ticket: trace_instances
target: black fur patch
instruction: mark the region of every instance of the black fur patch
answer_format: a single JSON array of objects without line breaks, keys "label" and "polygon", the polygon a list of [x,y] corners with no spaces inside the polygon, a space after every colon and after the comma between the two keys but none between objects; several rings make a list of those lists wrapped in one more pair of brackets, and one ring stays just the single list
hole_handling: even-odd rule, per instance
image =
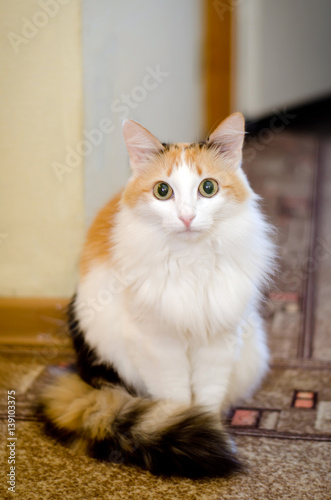
[{"label": "black fur patch", "polygon": [[164,148],[164,149],[160,151],[160,153],[164,153],[168,151],[172,148],[177,149],[179,149],[177,144],[173,143],[162,143],[162,144]]},{"label": "black fur patch", "polygon": [[198,147],[200,149],[204,148],[208,148],[208,144],[204,141],[199,141],[201,142],[194,142],[185,147],[184,149],[189,149]]},{"label": "black fur patch", "polygon": [[133,408],[127,411],[122,411],[116,416],[114,420],[109,426],[109,436],[101,440],[89,441],[89,451],[92,457],[103,461],[107,461],[119,463],[123,463],[140,465],[146,469],[145,461],[142,459],[139,464],[137,462],[136,452],[141,444],[134,438],[132,431],[135,426],[142,420],[146,411],[153,403],[150,401],[140,399]]},{"label": "black fur patch", "polygon": [[95,350],[86,343],[83,332],[80,328],[78,320],[76,316],[74,306],[76,297],[75,294],[68,307],[68,327],[76,353],[76,366],[78,373],[83,380],[94,387],[100,388],[104,382],[110,383],[114,385],[119,385],[125,388],[129,394],[136,395],[136,391],[122,380],[116,370],[110,365],[98,362],[98,358]]},{"label": "black fur patch", "polygon": [[214,477],[223,477],[243,469],[243,468],[230,449],[225,433],[216,428],[213,418],[208,413],[198,412],[193,413],[189,410],[178,417],[177,421],[161,431],[134,437],[133,427],[144,418],[144,404],[140,408],[118,416],[112,426],[112,431],[108,438],[90,443],[90,453],[95,458],[108,461],[135,465],[148,470],[155,475],[168,476],[176,476],[193,478]]},{"label": "black fur patch", "polygon": [[[200,149],[204,148],[208,149],[210,146],[211,145],[207,142],[205,141],[201,141],[199,142],[194,142],[184,147],[184,149],[189,149],[198,147]],[[168,151],[172,148],[177,149],[179,149],[179,146],[177,144],[173,143],[162,143],[162,144],[164,148],[160,153],[164,153]]]},{"label": "black fur patch", "polygon": [[76,433],[65,430],[56,426],[49,420],[44,416],[41,417],[44,422],[44,431],[46,436],[59,442],[64,446],[70,446],[78,439],[78,435]]},{"label": "black fur patch", "polygon": [[189,410],[186,415],[175,424],[169,426],[159,437],[159,439],[150,444],[148,452],[152,459],[150,470],[153,474],[169,476],[176,475],[192,478],[211,477],[223,477],[242,469],[242,465],[233,454],[230,449],[225,435],[213,426],[211,418],[208,414],[200,414],[192,415]]},{"label": "black fur patch", "polygon": [[135,404],[134,408],[128,411],[124,411],[120,413],[115,419],[112,426],[113,433],[117,435],[129,435],[133,427],[139,423],[142,419],[144,415],[153,404],[153,402],[148,400],[145,401],[141,399]]}]

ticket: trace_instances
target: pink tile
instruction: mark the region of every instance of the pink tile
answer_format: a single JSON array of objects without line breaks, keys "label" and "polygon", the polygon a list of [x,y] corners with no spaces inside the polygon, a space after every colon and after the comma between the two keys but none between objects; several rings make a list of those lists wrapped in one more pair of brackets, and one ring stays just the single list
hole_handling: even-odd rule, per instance
[{"label": "pink tile", "polygon": [[314,400],[312,399],[296,399],[294,403],[294,407],[299,408],[307,408],[309,409],[314,407]]},{"label": "pink tile", "polygon": [[231,425],[234,426],[256,426],[258,421],[259,415],[259,411],[255,410],[251,410],[237,409],[234,414],[232,418]]},{"label": "pink tile", "polygon": [[296,398],[299,399],[314,399],[314,392],[308,391],[299,391],[298,393],[297,391]]}]

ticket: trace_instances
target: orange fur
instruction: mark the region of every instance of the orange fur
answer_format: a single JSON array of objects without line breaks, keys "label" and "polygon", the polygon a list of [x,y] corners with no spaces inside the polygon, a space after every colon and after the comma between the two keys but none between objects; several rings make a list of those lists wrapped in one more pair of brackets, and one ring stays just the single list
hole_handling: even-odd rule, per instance
[{"label": "orange fur", "polygon": [[121,192],[113,198],[102,208],[88,231],[86,240],[80,262],[80,275],[83,276],[87,273],[91,265],[96,260],[105,261],[111,257],[111,245],[110,238],[111,230],[114,224],[115,216],[119,209],[119,204],[121,196]]},{"label": "orange fur", "polygon": [[249,196],[249,190],[232,165],[232,161],[225,155],[220,155],[212,149],[203,150],[202,154],[201,163],[203,166],[203,176],[208,176],[213,178],[218,181],[222,189],[226,189],[230,196],[233,196],[239,203],[243,203]]},{"label": "orange fur", "polygon": [[249,196],[249,192],[247,187],[238,177],[235,172],[227,172],[223,179],[223,183],[221,182],[222,188],[228,190],[230,194],[236,198],[238,202],[243,203]]}]

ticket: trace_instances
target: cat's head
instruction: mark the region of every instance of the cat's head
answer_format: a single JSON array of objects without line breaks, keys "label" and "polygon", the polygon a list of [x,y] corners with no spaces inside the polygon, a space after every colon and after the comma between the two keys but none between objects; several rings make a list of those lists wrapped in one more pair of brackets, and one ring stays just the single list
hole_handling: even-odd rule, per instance
[{"label": "cat's head", "polygon": [[180,238],[195,239],[213,231],[218,222],[229,219],[233,211],[238,211],[253,194],[241,169],[243,139],[244,139],[244,119],[241,113],[234,113],[222,122],[209,137],[206,141],[199,143],[185,143],[163,144],[142,126],[131,120],[126,120],[123,125],[123,131],[133,173],[123,193],[123,203],[134,209],[137,213],[165,231],[176,235]]}]

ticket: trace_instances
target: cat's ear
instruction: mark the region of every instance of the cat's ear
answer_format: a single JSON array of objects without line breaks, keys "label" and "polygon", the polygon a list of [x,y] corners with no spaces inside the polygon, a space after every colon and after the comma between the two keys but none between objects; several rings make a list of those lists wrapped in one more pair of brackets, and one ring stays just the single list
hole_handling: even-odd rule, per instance
[{"label": "cat's ear", "polygon": [[239,112],[237,112],[232,114],[222,121],[209,137],[208,140],[208,144],[213,145],[217,151],[236,163],[240,163],[242,156],[242,150],[245,133],[245,121],[243,115]]},{"label": "cat's ear", "polygon": [[130,158],[130,163],[133,171],[143,171],[146,165],[152,157],[164,149],[164,145],[146,129],[136,122],[132,120],[126,119],[123,123],[123,133],[126,145]]}]

